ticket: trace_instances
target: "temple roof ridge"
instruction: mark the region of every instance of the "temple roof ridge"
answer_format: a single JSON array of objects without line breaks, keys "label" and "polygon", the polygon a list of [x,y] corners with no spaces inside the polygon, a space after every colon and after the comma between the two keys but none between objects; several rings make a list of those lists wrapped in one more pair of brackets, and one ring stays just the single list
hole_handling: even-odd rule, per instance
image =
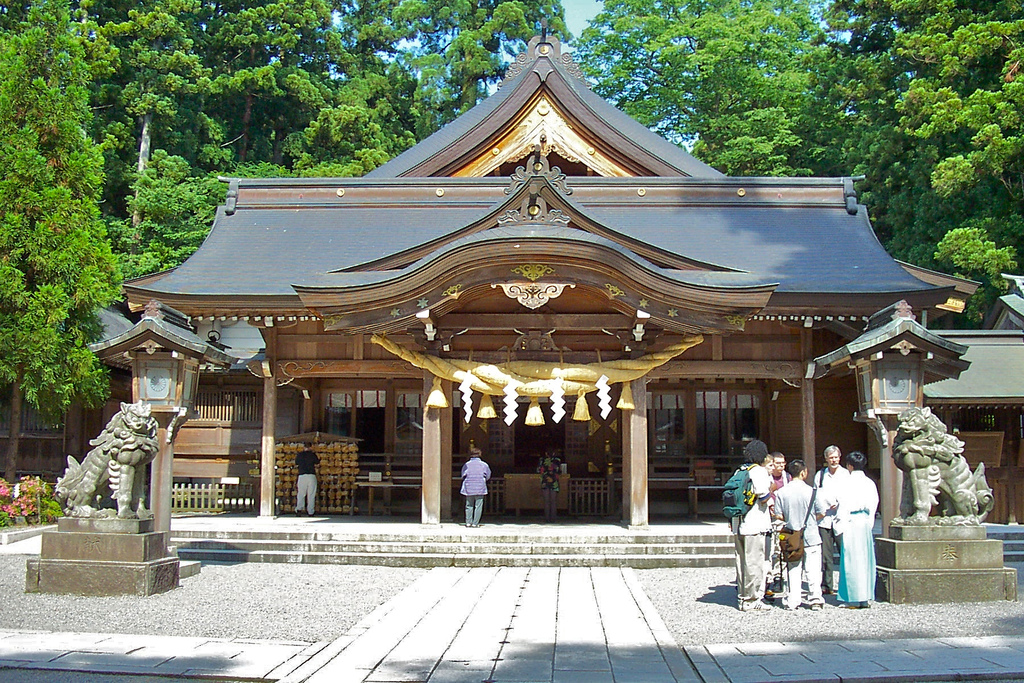
[{"label": "temple roof ridge", "polygon": [[558,127],[584,149],[580,162],[602,175],[618,175],[638,177],[679,177],[710,178],[723,177],[722,173],[692,156],[689,152],[658,135],[593,92],[570,53],[562,52],[560,40],[553,36],[535,36],[508,69],[499,89],[481,102],[422,141],[368,174],[369,178],[428,177],[483,173],[478,167],[486,158],[504,153],[502,139],[507,138],[536,107],[542,115],[562,119]]}]

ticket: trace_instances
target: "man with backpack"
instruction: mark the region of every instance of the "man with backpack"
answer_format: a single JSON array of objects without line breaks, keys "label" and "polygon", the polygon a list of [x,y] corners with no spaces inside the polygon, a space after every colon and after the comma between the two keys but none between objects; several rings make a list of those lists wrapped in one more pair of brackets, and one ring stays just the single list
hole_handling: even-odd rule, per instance
[{"label": "man with backpack", "polygon": [[765,591],[765,536],[771,529],[772,522],[768,504],[772,479],[768,469],[772,459],[766,446],[761,440],[753,440],[744,447],[745,463],[729,480],[723,493],[723,510],[730,519],[736,552],[736,565],[738,606],[741,611],[762,612],[770,608],[762,599]]}]

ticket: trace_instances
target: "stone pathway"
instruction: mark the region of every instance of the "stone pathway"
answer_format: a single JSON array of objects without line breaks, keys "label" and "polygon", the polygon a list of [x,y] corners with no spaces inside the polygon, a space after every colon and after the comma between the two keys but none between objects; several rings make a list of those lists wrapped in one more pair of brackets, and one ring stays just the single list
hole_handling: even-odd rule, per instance
[{"label": "stone pathway", "polygon": [[363,619],[341,639],[318,643],[0,630],[0,680],[35,681],[32,672],[67,673],[67,681],[80,680],[69,672],[166,677],[172,679],[301,683],[706,683],[921,681],[1024,679],[1024,636],[888,640],[867,639],[836,642],[777,642],[677,647],[630,569],[608,568],[439,568],[431,571]]},{"label": "stone pathway", "polygon": [[410,682],[451,683],[511,682],[668,683],[699,680],[635,580],[632,570],[613,568],[488,568],[480,569],[437,568],[368,618],[350,634],[352,641],[326,662],[328,652],[315,658],[285,679],[286,683]]}]

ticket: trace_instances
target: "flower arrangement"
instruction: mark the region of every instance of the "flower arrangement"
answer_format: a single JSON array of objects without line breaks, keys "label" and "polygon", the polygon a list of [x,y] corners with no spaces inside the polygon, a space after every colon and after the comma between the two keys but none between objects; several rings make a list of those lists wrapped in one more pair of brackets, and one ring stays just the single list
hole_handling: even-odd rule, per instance
[{"label": "flower arrangement", "polygon": [[30,523],[50,523],[63,514],[60,506],[53,496],[53,486],[39,477],[26,477],[21,478],[14,486],[0,477],[0,527],[12,525],[19,517]]}]

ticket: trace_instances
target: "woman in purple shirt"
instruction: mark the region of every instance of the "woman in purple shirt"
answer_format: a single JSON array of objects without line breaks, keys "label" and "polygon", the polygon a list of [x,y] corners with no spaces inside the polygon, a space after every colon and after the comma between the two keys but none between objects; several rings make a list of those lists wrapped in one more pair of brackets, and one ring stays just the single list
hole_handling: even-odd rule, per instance
[{"label": "woman in purple shirt", "polygon": [[484,498],[487,494],[487,481],[491,475],[490,467],[481,458],[481,450],[475,447],[470,449],[470,460],[463,465],[461,473],[463,481],[460,493],[465,496],[466,506],[466,527],[478,527],[481,519]]}]

